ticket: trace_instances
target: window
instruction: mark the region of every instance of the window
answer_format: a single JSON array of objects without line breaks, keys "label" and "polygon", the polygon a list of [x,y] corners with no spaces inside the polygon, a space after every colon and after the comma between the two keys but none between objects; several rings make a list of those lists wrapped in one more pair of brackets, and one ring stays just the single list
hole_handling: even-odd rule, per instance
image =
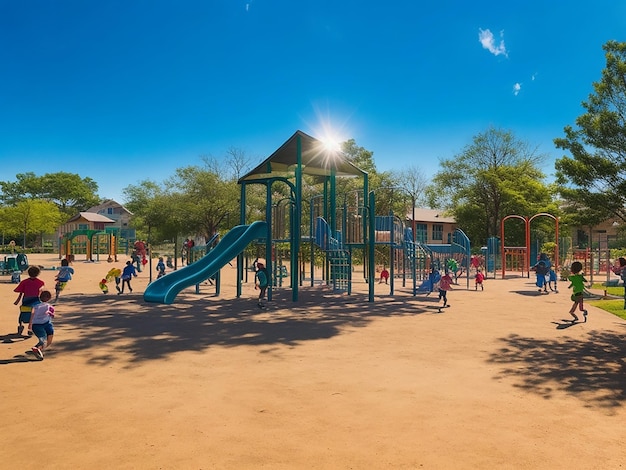
[{"label": "window", "polygon": [[113,208],[111,207],[110,206],[107,210],[107,214],[112,215],[110,214],[114,214]]},{"label": "window", "polygon": [[415,226],[416,238],[416,242],[425,243],[427,243],[427,224],[420,223],[416,223]]},{"label": "window", "polygon": [[443,225],[441,224],[433,224],[432,227],[432,240],[435,241],[442,241],[443,239]]}]

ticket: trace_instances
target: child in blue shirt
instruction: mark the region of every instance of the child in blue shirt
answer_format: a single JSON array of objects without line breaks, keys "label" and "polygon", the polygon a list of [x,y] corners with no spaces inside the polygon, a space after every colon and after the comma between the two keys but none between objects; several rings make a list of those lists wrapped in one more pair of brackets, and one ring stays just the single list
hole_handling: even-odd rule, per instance
[{"label": "child in blue shirt", "polygon": [[127,261],[125,266],[122,272],[121,281],[122,279],[121,288],[117,295],[124,293],[124,286],[127,285],[129,290],[132,294],[132,288],[130,282],[133,277],[137,277],[137,271],[135,267],[131,261]]},{"label": "child in blue shirt", "polygon": [[63,259],[61,262],[61,265],[55,278],[56,282],[55,287],[55,292],[56,294],[54,302],[58,300],[60,292],[66,287],[67,283],[71,280],[74,273],[74,268],[70,267],[67,259]]},{"label": "child in blue shirt", "polygon": [[156,267],[157,273],[158,271],[157,279],[158,279],[166,274],[165,273],[166,267],[164,262],[163,257],[159,257],[159,259]]}]

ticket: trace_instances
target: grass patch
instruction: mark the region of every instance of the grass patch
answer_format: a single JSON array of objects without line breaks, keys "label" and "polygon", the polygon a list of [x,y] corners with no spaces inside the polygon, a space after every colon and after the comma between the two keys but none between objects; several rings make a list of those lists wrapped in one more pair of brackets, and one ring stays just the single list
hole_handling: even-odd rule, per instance
[{"label": "grass patch", "polygon": [[606,287],[599,283],[594,283],[591,288],[599,290],[606,290],[607,294],[620,297],[620,299],[613,299],[591,300],[585,302],[588,304],[606,311],[615,315],[623,319],[626,319],[625,301],[622,297],[624,296],[624,286],[610,287]]},{"label": "grass patch", "polygon": [[599,300],[587,301],[588,304],[606,311],[626,320],[626,311],[624,308],[624,299],[607,299],[605,300]]},{"label": "grass patch", "polygon": [[594,283],[591,287],[591,289],[598,290],[606,290],[607,294],[610,295],[622,297],[624,296],[624,286],[608,287],[605,286],[600,283]]}]

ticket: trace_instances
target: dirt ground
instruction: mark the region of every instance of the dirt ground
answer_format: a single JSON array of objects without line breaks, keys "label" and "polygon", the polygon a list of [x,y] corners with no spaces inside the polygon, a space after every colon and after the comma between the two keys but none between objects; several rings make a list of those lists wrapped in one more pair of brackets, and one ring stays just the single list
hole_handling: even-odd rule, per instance
[{"label": "dirt ground", "polygon": [[[133,281],[133,294],[101,294],[97,283],[113,265],[106,262],[74,262],[75,275],[56,305],[55,341],[42,362],[25,353],[37,340],[16,335],[18,310],[9,276],[0,277],[0,382],[3,416],[0,469],[380,469],[626,469],[626,321],[588,305],[588,322],[573,325],[567,320],[571,303],[565,283],[558,294],[539,295],[531,278],[487,279],[484,292],[459,286],[449,293],[450,307],[438,313],[436,295],[414,297],[398,284],[393,298],[387,285],[377,285],[375,302],[369,303],[364,283],[351,296],[335,294],[327,287],[302,287],[299,301],[292,302],[290,289],[277,289],[267,311],[258,309],[252,283],[245,283],[242,298],[235,298],[235,268],[224,267],[220,297],[209,284],[183,291],[172,305],[147,304],[141,296],[150,275],[145,270]],[[29,255],[29,262],[49,268],[60,263],[57,255]],[[55,271],[46,268],[40,277],[53,289]]]}]

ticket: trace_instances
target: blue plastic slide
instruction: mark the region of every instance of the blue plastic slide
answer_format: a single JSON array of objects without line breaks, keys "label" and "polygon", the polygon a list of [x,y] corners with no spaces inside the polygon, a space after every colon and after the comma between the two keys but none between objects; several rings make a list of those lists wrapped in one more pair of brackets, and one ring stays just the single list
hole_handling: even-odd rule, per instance
[{"label": "blue plastic slide", "polygon": [[178,270],[171,272],[149,284],[144,293],[144,301],[171,304],[179,292],[188,287],[193,286],[213,276],[224,266],[244,250],[247,245],[256,239],[267,237],[267,224],[263,221],[258,221],[248,225],[240,225],[231,229],[209,253],[195,262]]}]

